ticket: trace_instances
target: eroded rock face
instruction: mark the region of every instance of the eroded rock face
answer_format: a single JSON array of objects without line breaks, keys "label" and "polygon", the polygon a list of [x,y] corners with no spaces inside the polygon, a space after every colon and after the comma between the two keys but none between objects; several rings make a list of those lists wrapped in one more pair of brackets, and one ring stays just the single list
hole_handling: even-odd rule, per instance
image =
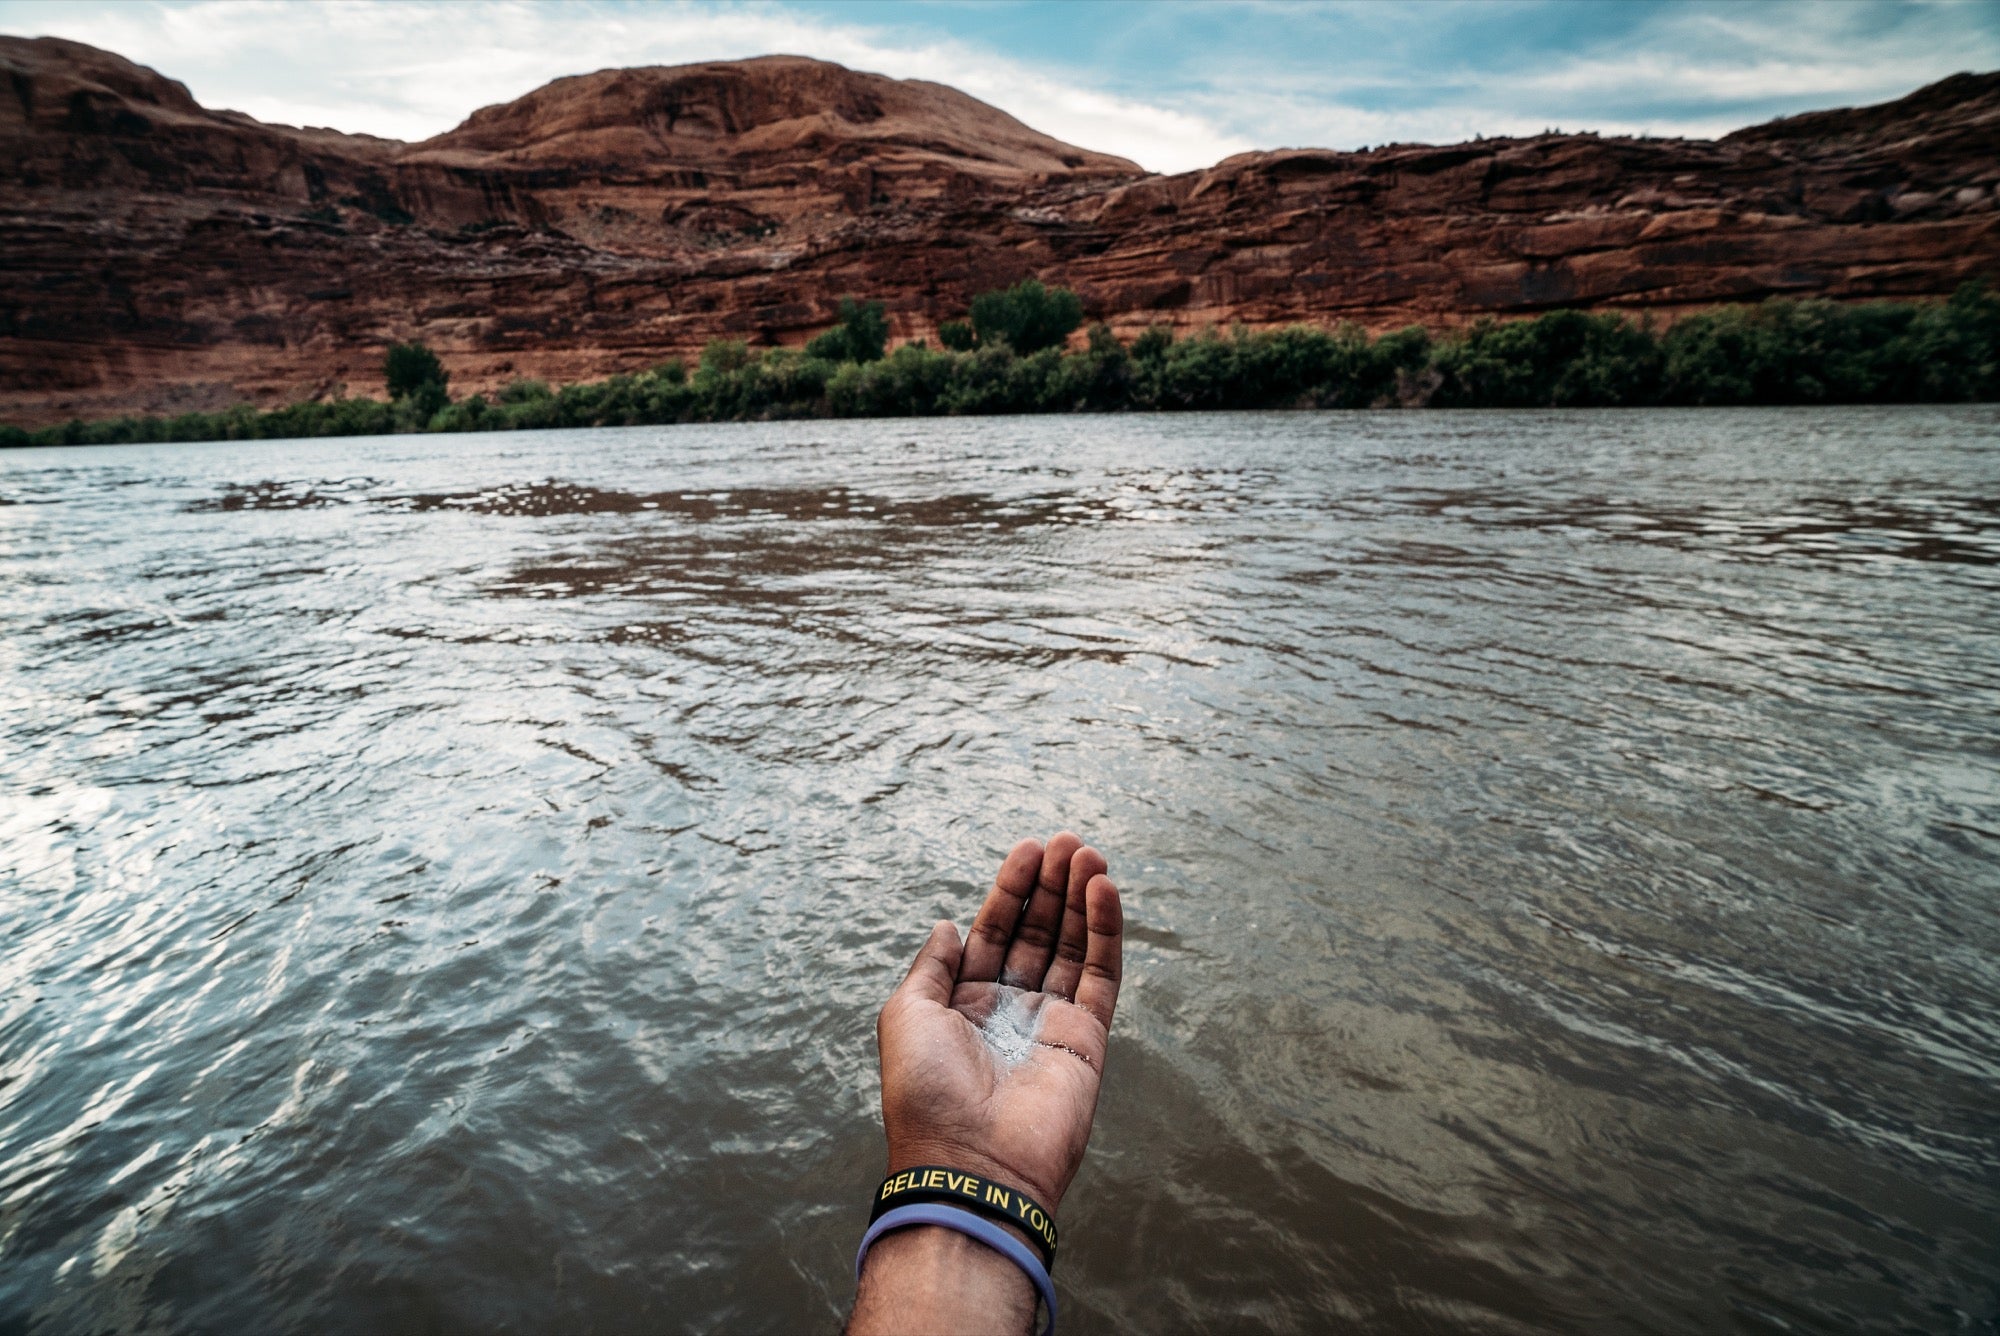
[{"label": "eroded rock face", "polygon": [[200,107],[181,85],[105,51],[55,39],[0,39],[0,418],[28,424],[115,412],[265,405],[333,392],[379,393],[383,346],[418,337],[440,352],[458,390],[491,389],[518,375],[565,381],[641,368],[723,336],[795,345],[830,324],[841,295],[884,299],[899,337],[928,336],[980,291],[1032,275],[1073,287],[1114,328],[1355,319],[1373,327],[1443,323],[1571,305],[1661,312],[1782,293],[1852,299],[1943,295],[1968,276],[2000,272],[2000,75],[1958,76],[1885,106],[1796,116],[1710,142],[1559,136],[1343,153],[1312,150],[1243,154],[1204,171],[1167,177],[1054,140],[957,91],[788,56],[566,77],[421,144],[278,126]]}]

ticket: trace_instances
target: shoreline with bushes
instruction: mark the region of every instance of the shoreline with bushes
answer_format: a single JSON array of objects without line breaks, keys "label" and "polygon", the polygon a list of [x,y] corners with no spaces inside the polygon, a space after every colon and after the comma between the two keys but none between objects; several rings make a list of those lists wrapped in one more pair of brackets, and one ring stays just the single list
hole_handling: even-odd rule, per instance
[{"label": "shoreline with bushes", "polygon": [[889,351],[882,303],[844,299],[836,326],[799,349],[753,350],[741,341],[711,342],[693,369],[676,360],[647,371],[557,387],[519,379],[496,394],[450,399],[446,370],[422,344],[396,345],[385,363],[391,399],[337,398],[260,411],[246,405],[216,413],[76,421],[32,430],[0,424],[0,447],[211,441],[792,419],[1240,409],[1629,407],[1971,402],[2000,400],[2000,299],[1975,281],[1944,301],[1843,304],[1790,298],[1713,309],[1660,328],[1621,315],[1567,310],[1434,335],[1415,327],[1375,336],[1353,326],[1207,331],[1183,338],[1156,327],[1125,343],[1099,324],[1075,350],[1065,345],[1082,320],[1075,295],[1031,281],[974,300],[970,320],[942,326],[943,349],[912,342]]}]

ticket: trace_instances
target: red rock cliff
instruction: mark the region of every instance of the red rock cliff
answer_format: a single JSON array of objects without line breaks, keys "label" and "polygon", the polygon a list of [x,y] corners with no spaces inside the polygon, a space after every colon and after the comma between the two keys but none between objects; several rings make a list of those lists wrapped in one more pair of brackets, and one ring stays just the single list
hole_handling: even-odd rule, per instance
[{"label": "red rock cliff", "polygon": [[1078,289],[1093,316],[1119,327],[1320,321],[1439,324],[1569,305],[1663,312],[1782,293],[1840,298],[1940,296],[1968,276],[2000,272],[2000,75],[1958,76],[1885,106],[1796,116],[1710,142],[1558,136],[1342,153],[1309,149],[1239,155],[1205,171],[1166,177],[1056,141],[957,91],[793,57],[603,72],[559,80],[421,144],[274,125],[200,107],[182,86],[110,53],[55,39],[0,39],[0,419],[29,424],[120,411],[169,411],[377,389],[384,344],[419,337],[440,351],[460,389],[490,388],[518,374],[565,381],[643,367],[723,335],[794,344],[829,324],[840,295],[880,297],[906,338],[962,313],[972,294],[1031,274]]}]

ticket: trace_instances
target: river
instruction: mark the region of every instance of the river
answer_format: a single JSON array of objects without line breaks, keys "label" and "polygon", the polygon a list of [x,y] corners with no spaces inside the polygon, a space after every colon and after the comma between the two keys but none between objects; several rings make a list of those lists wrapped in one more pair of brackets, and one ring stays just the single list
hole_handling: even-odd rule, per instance
[{"label": "river", "polygon": [[850,1260],[881,1165],[872,1015],[936,916],[966,920],[1010,844],[1071,826],[1106,852],[1128,912],[1127,974],[1093,1146],[1061,1217],[1066,1331],[1992,1331],[2000,1307],[2000,410],[1985,408],[1126,416],[801,423],[0,453],[0,1331],[833,1331],[851,1299]]}]

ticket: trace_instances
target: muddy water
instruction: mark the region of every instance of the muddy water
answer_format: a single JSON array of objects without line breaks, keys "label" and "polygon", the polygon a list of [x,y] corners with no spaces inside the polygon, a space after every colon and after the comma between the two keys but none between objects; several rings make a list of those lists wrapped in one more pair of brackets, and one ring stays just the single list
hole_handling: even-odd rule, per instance
[{"label": "muddy water", "polygon": [[1063,1214],[1062,1289],[1070,1330],[1990,1331],[2000,1246],[2000,411],[1954,410],[1232,416],[819,424],[25,452],[0,457],[0,1330],[804,1331],[836,1326],[878,1162],[871,1013],[936,915],[965,917],[1010,842],[1070,825],[1104,848],[1128,897],[1130,969],[1093,1153]]}]

